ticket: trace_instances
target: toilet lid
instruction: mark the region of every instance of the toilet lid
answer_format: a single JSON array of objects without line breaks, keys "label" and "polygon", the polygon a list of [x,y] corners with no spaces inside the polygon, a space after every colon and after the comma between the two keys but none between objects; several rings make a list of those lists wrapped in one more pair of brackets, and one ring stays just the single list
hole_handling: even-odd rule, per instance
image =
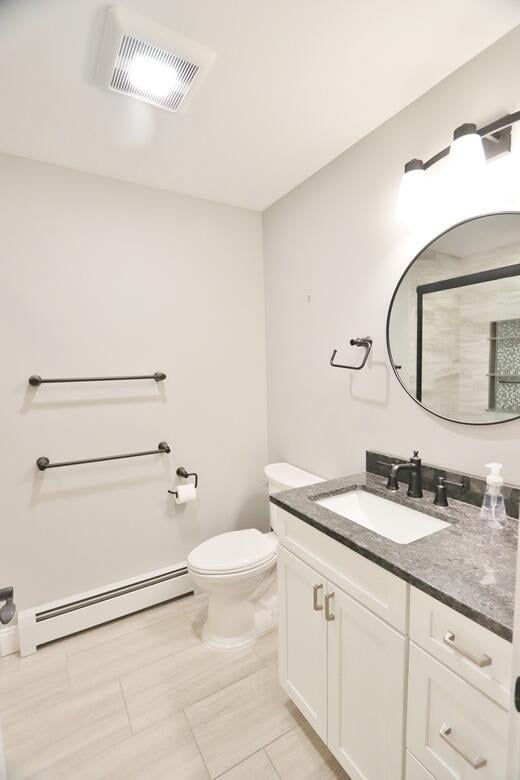
[{"label": "toilet lid", "polygon": [[192,550],[188,556],[188,564],[191,569],[203,573],[212,573],[217,574],[238,572],[253,568],[267,561],[276,555],[277,543],[273,534],[264,534],[256,529],[247,529],[221,534],[209,539]]}]

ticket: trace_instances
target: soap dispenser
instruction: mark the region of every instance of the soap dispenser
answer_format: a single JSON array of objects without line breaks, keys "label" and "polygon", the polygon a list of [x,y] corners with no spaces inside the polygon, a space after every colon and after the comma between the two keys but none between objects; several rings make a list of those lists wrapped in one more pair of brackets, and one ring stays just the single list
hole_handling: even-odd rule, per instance
[{"label": "soap dispenser", "polygon": [[503,477],[501,476],[502,464],[498,463],[488,463],[485,467],[491,470],[486,479],[486,489],[480,515],[481,520],[487,524],[490,528],[503,528],[506,521],[506,515],[504,501],[502,494]]}]

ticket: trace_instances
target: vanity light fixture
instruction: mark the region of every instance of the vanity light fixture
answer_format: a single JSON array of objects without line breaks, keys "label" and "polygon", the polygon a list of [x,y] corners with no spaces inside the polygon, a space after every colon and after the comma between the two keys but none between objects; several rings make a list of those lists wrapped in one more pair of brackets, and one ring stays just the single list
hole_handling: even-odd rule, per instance
[{"label": "vanity light fixture", "polygon": [[513,113],[505,115],[479,129],[475,123],[464,123],[455,129],[452,144],[425,161],[415,158],[406,163],[400,187],[397,209],[397,217],[403,221],[412,221],[419,211],[424,209],[427,192],[425,172],[435,164],[449,155],[451,173],[461,182],[475,181],[484,166],[485,161],[511,151],[511,126],[520,120],[520,110]]},{"label": "vanity light fixture", "polygon": [[426,187],[426,178],[424,164],[422,160],[415,158],[406,163],[399,191],[397,210],[398,217],[402,222],[415,221],[417,214],[418,208],[424,208],[424,198]]},{"label": "vanity light fixture", "polygon": [[472,178],[485,163],[485,155],[481,136],[478,134],[476,124],[472,123],[465,123],[455,129],[453,136],[453,141],[450,148],[449,159],[450,166],[454,172],[461,176],[469,175]]}]

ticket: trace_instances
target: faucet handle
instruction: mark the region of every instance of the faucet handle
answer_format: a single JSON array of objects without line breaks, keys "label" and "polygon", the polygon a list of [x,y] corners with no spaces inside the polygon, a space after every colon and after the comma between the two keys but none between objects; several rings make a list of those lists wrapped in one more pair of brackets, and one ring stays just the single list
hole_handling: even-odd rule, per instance
[{"label": "faucet handle", "polygon": [[413,453],[413,457],[416,458],[419,456],[419,450],[414,450]]},{"label": "faucet handle", "polygon": [[445,476],[439,475],[437,479],[437,483],[435,487],[435,492],[434,505],[447,507],[449,504],[447,498],[447,486],[454,487],[464,490],[466,486],[466,477],[462,476],[460,482],[455,482],[447,479]]},{"label": "faucet handle", "polygon": [[460,482],[451,481],[447,479],[443,478],[445,482],[445,484],[454,487],[464,490],[465,489],[467,485],[467,481],[465,476],[461,476]]},{"label": "faucet handle", "polygon": [[446,481],[444,476],[438,476],[438,480],[435,489],[435,495],[433,503],[438,506],[448,507],[449,506],[446,493]]}]

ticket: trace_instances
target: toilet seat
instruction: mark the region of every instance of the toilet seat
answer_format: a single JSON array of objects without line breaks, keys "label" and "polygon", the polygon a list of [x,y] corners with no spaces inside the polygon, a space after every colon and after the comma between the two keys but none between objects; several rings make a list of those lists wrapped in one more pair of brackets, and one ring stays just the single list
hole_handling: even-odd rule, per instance
[{"label": "toilet seat", "polygon": [[246,571],[251,571],[276,558],[277,550],[276,538],[274,534],[264,534],[256,529],[247,529],[221,534],[207,540],[192,550],[188,556],[188,566],[193,572],[208,575],[217,575],[234,574]]}]

